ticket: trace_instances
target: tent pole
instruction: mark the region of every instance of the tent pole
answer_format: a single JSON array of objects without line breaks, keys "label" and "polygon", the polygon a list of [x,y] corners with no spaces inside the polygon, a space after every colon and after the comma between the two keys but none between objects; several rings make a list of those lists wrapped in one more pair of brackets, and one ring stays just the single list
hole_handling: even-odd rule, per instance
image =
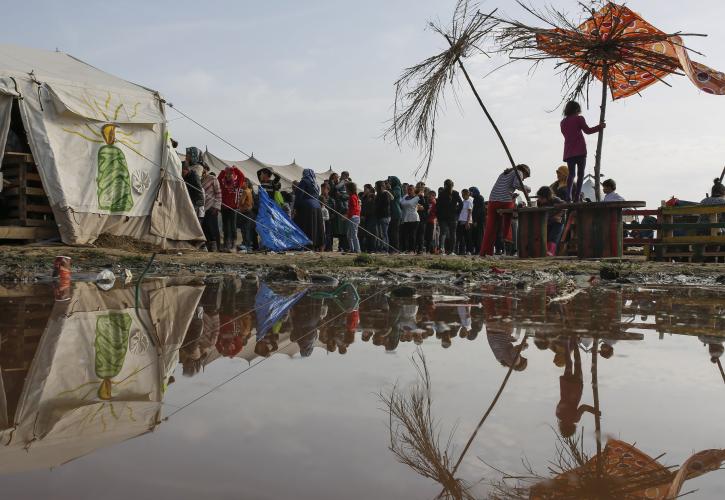
[{"label": "tent pole", "polygon": [[[484,104],[460,58],[459,55],[456,60],[469,85],[479,104],[489,121],[497,135],[505,151],[507,156],[520,184],[523,186],[523,180],[514,160],[506,143],[498,127]],[[528,206],[532,205],[528,194],[524,189],[524,193]],[[444,35],[451,47],[453,47],[453,42],[449,36]]]},{"label": "tent pole", "polygon": [[[600,176],[602,152],[603,142],[604,130],[600,129],[598,133],[597,146],[596,152],[594,173],[595,179],[595,194],[597,202],[601,201],[600,186]],[[609,66],[605,63],[602,69],[602,97],[600,109],[600,117],[599,124],[602,124],[605,120],[606,115],[608,82],[609,78]]]}]

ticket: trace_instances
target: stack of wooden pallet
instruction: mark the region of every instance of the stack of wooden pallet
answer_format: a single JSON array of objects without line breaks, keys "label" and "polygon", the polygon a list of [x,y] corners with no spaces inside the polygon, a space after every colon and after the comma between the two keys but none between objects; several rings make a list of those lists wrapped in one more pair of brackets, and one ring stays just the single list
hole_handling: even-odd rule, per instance
[{"label": "stack of wooden pallet", "polygon": [[33,158],[31,154],[6,152],[2,160],[4,212],[0,219],[0,239],[23,240],[35,240],[51,238],[58,235],[57,229],[50,206]]}]

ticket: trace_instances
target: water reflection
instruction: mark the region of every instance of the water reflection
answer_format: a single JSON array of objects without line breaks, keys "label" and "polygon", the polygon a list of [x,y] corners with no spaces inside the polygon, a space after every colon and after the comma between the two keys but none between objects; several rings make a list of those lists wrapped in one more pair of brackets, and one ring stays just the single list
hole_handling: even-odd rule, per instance
[{"label": "water reflection", "polygon": [[[321,362],[324,354],[358,364],[353,352],[395,353],[407,346],[444,353],[455,363],[456,348],[489,351],[501,379],[534,377],[531,365],[537,358],[558,371],[548,379],[536,379],[540,387],[559,387],[558,399],[552,399],[543,418],[554,423],[560,444],[574,442],[591,420],[599,431],[588,445],[592,456],[582,453],[569,469],[588,471],[593,465],[600,479],[610,461],[611,450],[625,446],[609,440],[600,420],[607,415],[607,401],[599,402],[596,363],[637,363],[620,355],[625,344],[643,344],[646,336],[666,342],[672,334],[690,341],[694,349],[702,350],[702,364],[719,363],[725,339],[725,302],[721,291],[690,289],[617,289],[591,288],[575,295],[553,284],[530,290],[508,290],[491,286],[464,289],[435,285],[417,288],[411,297],[392,288],[346,286],[339,289],[292,287],[231,277],[202,283],[155,279],[144,284],[137,306],[133,288],[116,287],[106,292],[89,283],[73,283],[69,300],[55,302],[52,289],[43,286],[0,288],[0,473],[49,468],[155,429],[170,414],[200,400],[186,395],[174,377],[184,376],[186,380],[205,380],[206,372],[226,363],[239,363],[233,374],[274,356],[283,362],[288,357],[307,363]],[[433,450],[434,433],[421,441],[443,466],[437,472],[459,481],[452,471],[456,461],[450,450]],[[533,486],[545,479],[561,499],[565,488],[555,479],[563,470],[525,485],[515,484],[512,491],[531,493]],[[717,453],[698,458],[702,471],[717,463]],[[431,424],[437,419],[428,406],[419,408]],[[712,368],[712,382],[720,384],[725,375]],[[379,376],[373,363],[365,367],[368,377]],[[173,391],[175,406],[167,406],[163,400]],[[399,373],[388,373],[388,380],[395,380]]]}]

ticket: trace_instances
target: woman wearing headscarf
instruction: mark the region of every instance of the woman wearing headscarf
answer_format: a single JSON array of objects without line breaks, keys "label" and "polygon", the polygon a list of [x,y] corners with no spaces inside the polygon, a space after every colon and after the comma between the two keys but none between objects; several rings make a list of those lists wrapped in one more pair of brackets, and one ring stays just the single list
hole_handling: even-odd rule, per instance
[{"label": "woman wearing headscarf", "polygon": [[478,254],[480,250],[480,246],[482,241],[486,218],[485,198],[480,194],[480,190],[476,187],[472,187],[468,190],[473,201],[472,220],[472,241],[473,247],[472,251],[474,255]]},{"label": "woman wearing headscarf", "polygon": [[312,248],[318,251],[322,250],[324,246],[324,227],[322,217],[321,205],[319,200],[320,194],[320,189],[316,179],[315,172],[311,169],[304,169],[301,180],[294,188],[295,199],[294,200],[294,221],[308,237],[312,243]]}]

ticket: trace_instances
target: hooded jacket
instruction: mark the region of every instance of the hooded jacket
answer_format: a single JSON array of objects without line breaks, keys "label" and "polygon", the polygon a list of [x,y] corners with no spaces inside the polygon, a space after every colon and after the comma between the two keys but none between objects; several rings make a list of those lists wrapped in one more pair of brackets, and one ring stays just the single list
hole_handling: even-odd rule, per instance
[{"label": "hooded jacket", "polygon": [[302,207],[315,209],[321,207],[319,199],[320,191],[314,171],[311,169],[304,169],[301,180],[294,188],[294,193],[295,197],[294,206],[296,208],[300,208]]},{"label": "hooded jacket", "polygon": [[217,178],[221,189],[222,200],[222,208],[237,209],[240,190],[242,185],[246,182],[244,174],[235,165],[224,169],[219,174]]},{"label": "hooded jacket", "polygon": [[393,201],[392,199],[390,209],[390,214],[391,218],[396,219],[400,219],[402,215],[402,209],[401,211],[400,201],[402,197],[402,186],[400,180],[395,176],[389,176],[387,180],[390,184],[391,188],[390,191],[393,196]]}]

